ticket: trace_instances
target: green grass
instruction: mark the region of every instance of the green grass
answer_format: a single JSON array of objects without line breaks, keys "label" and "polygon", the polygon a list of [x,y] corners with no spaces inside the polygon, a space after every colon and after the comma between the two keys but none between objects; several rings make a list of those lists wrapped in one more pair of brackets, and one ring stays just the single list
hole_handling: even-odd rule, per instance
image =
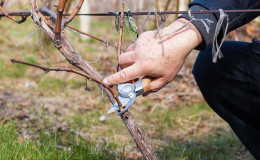
[{"label": "green grass", "polygon": [[0,78],[6,78],[4,77],[15,78],[19,78],[24,77],[26,71],[26,67],[25,65],[17,64],[11,64],[7,65],[2,58],[1,60],[0,58]]},{"label": "green grass", "polygon": [[195,117],[197,115],[200,113],[205,112],[203,113],[208,112],[212,113],[213,112],[206,103],[197,103],[199,104],[194,104],[190,106],[185,106],[181,107],[178,109],[167,109],[159,107],[153,112],[151,119],[157,119],[159,124],[161,124],[165,127],[163,128],[171,128],[182,127],[178,125],[177,120],[181,119],[185,119],[186,117],[190,117],[194,116],[195,118],[192,120],[197,120],[195,119],[199,117]]},{"label": "green grass", "polygon": [[66,86],[66,81],[62,79],[46,78],[48,79],[45,79],[41,80],[39,84],[38,85],[39,88],[41,89],[45,89],[50,88],[54,90],[55,91],[57,91],[57,89],[62,88]]},{"label": "green grass", "polygon": [[[27,70],[28,66],[20,64],[14,64],[9,60],[5,60],[0,58],[0,78],[20,78],[24,77]],[[37,60],[36,60],[35,56],[26,56],[26,57],[22,59],[24,61],[37,64]]]},{"label": "green grass", "polygon": [[117,146],[113,144],[104,144],[101,146],[96,145],[95,142],[93,142],[80,138],[76,135],[72,133],[67,133],[59,132],[56,134],[46,135],[42,134],[40,138],[36,141],[37,140],[27,140],[17,135],[17,132],[13,123],[8,123],[0,126],[0,160],[23,159],[40,159],[44,160],[51,159],[89,159],[93,160],[112,159],[123,159],[123,149],[118,153],[114,152]]},{"label": "green grass", "polygon": [[38,85],[38,89],[44,90],[48,90],[52,89],[51,90],[56,92],[59,91],[63,90],[64,93],[68,87],[71,86],[74,88],[72,89],[79,89],[83,90],[84,88],[82,81],[78,80],[68,80],[60,78],[53,78],[47,77],[49,78],[44,78],[39,81]]},{"label": "green grass", "polygon": [[[50,118],[54,116],[43,109],[41,113],[35,113],[43,115],[41,117],[44,121],[44,126],[41,125],[36,120],[32,126],[40,125],[40,129],[37,131],[29,126],[26,130],[40,133],[40,137],[28,139],[22,139],[21,128],[17,120],[10,121],[1,125],[0,126],[0,160],[11,159],[129,159],[124,156],[124,148],[129,143],[124,143],[112,140],[114,133],[112,130],[123,136],[131,136],[125,132],[124,124],[116,117],[113,117],[105,123],[99,123],[98,118],[103,114],[104,110],[92,110],[88,112],[82,112],[66,116],[66,117],[63,121],[68,122],[68,129],[64,131],[59,130],[56,132],[49,128],[54,125],[57,125]],[[193,116],[199,114],[205,116],[213,112],[206,104],[200,103],[186,107],[182,107],[173,111],[159,108],[153,113],[157,115],[164,112],[169,112],[168,115],[161,114],[161,118],[158,123],[153,126],[155,128],[162,131],[158,137],[164,139],[162,145],[154,145],[157,154],[160,159],[166,160],[170,159],[179,160],[237,160],[238,152],[247,160],[254,159],[248,154],[243,146],[232,131],[222,131],[219,135],[209,132],[200,136],[189,136],[188,139],[181,140],[170,137],[164,137],[165,135],[164,131],[176,131],[177,125],[176,119],[184,119],[188,116]],[[95,141],[90,139],[87,140],[71,132],[70,129],[74,131],[82,131],[85,133],[98,133],[100,128],[102,128],[106,131],[101,135],[97,135],[97,137],[105,137],[109,139],[109,141],[105,141],[106,144],[95,143]],[[149,121],[143,126],[147,126]],[[27,121],[32,124],[32,121]],[[94,126],[100,126],[98,128]]]},{"label": "green grass", "polygon": [[[211,136],[198,138],[191,141],[179,141],[169,140],[166,147],[165,145],[162,150],[157,152],[160,158],[160,159],[164,159],[166,160],[170,159],[183,160],[237,160],[239,156],[238,151],[242,156],[245,151],[240,149],[244,147],[243,146],[234,134],[234,133],[230,131],[230,132],[224,135],[222,135],[216,138],[216,137]],[[252,160],[254,159],[250,156],[247,156],[243,158],[247,160]]]},{"label": "green grass", "polygon": [[[174,139],[170,137],[164,140],[165,144],[161,146],[153,145],[157,148],[156,152],[160,159],[171,160],[171,159],[178,160],[237,160],[239,156],[238,152],[247,160],[253,160],[252,156],[249,155],[243,145],[236,136],[231,129],[225,131],[221,130],[221,134],[216,134],[212,132],[198,136],[188,135],[188,138],[184,139]],[[214,112],[204,103],[200,103],[189,106],[181,107],[181,108],[172,110],[166,109],[158,108],[149,119],[143,119],[147,122],[143,125],[147,127],[149,120],[159,118],[158,122],[153,126],[157,131],[159,137],[165,137],[165,132],[174,131],[179,128],[186,128],[188,130],[194,126],[181,126],[177,122],[177,120],[184,119],[188,117],[195,117],[189,120],[197,122],[198,117],[202,117],[202,120]],[[71,127],[77,130],[78,129],[91,128],[97,125],[103,125],[98,122],[98,118],[101,114],[97,111],[91,111],[90,113],[75,115],[72,117],[66,117]],[[106,131],[105,136],[109,138],[114,136],[114,132],[108,128],[113,128],[113,130],[116,130],[117,134],[125,134],[123,125],[118,118],[113,117],[107,122],[106,122],[104,127]],[[118,144],[119,146],[123,147],[123,144]],[[143,104],[149,104],[148,102]],[[144,117],[142,118],[147,118],[148,116]]]},{"label": "green grass", "polygon": [[[12,122],[9,122],[0,126],[0,160],[13,159],[79,159],[89,159],[93,160],[112,159],[127,159],[124,155],[124,145],[120,146],[112,143],[99,145],[92,141],[84,139],[81,137],[73,133],[60,131],[47,134],[43,131],[39,139],[25,139],[21,136]],[[245,151],[242,146],[233,132],[229,132],[226,134],[218,137],[210,136],[203,137],[189,141],[178,141],[171,139],[168,140],[165,146],[161,146],[156,152],[159,158],[165,160],[173,159],[178,160],[219,160],[217,159],[226,160],[236,160],[238,156],[237,152],[243,153]],[[243,157],[247,160],[253,160],[252,156]]]},{"label": "green grass", "polygon": [[38,63],[35,57],[36,56],[27,56],[27,57],[23,59],[25,61],[31,63],[37,64]]}]

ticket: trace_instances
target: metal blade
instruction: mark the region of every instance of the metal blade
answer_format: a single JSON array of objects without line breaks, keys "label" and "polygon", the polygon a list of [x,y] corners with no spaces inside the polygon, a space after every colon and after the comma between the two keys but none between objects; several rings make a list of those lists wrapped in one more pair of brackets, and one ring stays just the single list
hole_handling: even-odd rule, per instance
[{"label": "metal blade", "polygon": [[123,107],[127,105],[129,103],[130,99],[131,98],[125,98],[120,96],[118,97]]},{"label": "metal blade", "polygon": [[[130,98],[124,98],[120,96],[118,97],[122,105],[122,106],[126,106],[130,100]],[[108,112],[108,114],[115,112],[120,109],[119,108],[119,107],[117,103],[116,102]]]},{"label": "metal blade", "polygon": [[124,110],[119,113],[118,114],[118,115],[122,115],[123,114],[131,107],[135,100],[136,96],[136,95],[137,94],[133,93],[128,97],[130,97],[129,101],[127,105],[124,109]]},{"label": "metal blade", "polygon": [[119,108],[117,104],[118,103],[114,104],[112,108],[108,111],[108,114],[115,112],[118,110],[119,110]]}]

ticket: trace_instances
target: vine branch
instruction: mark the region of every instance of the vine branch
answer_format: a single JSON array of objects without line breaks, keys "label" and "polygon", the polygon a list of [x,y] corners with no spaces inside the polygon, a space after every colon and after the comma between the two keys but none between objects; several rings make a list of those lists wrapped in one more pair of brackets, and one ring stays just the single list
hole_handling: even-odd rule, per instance
[{"label": "vine branch", "polygon": [[57,16],[57,20],[55,30],[55,42],[56,40],[55,45],[57,45],[59,48],[62,42],[61,39],[62,23],[62,20],[64,11],[67,1],[68,0],[61,0],[58,8]]},{"label": "vine branch", "polygon": [[[122,52],[122,41],[123,37],[122,39],[123,34],[124,24],[124,14],[125,0],[122,0],[121,9],[120,25],[120,31],[119,40],[118,47],[117,62],[118,60],[118,59]],[[120,67],[118,63],[117,66],[117,71],[119,71]]]},{"label": "vine branch", "polygon": [[[67,27],[81,34],[85,35],[94,39],[101,42],[102,43],[106,44],[108,46],[112,46],[112,47],[117,49],[118,47],[117,46],[113,44],[108,41],[103,40],[97,37],[90,34],[84,32],[70,25],[67,25]],[[126,51],[122,49],[120,49],[123,51]]]},{"label": "vine branch", "polygon": [[84,2],[84,0],[80,0],[80,1],[77,6],[75,10],[73,12],[65,22],[64,26],[65,24],[65,26],[73,20],[80,10]]},{"label": "vine branch", "polygon": [[17,20],[12,16],[7,13],[2,7],[0,4],[0,10],[5,16],[6,17],[11,20],[19,24],[20,24],[26,21],[26,20],[28,16],[22,16],[24,15],[20,16],[23,18],[21,20]]},{"label": "vine branch", "polygon": [[121,102],[120,101],[117,96],[117,95],[112,88],[111,88],[107,85],[101,81],[94,78],[88,75],[72,69],[71,68],[55,67],[47,67],[36,64],[31,63],[19,60],[13,59],[11,59],[12,64],[13,63],[16,63],[30,66],[40,69],[46,72],[47,73],[52,71],[63,72],[70,72],[81,76],[86,78],[87,79],[91,81],[93,81],[101,85],[105,88],[109,90],[115,99],[118,104],[122,106]]},{"label": "vine branch", "polygon": [[[68,24],[66,27],[69,28],[78,33],[85,35],[94,39],[101,42],[102,43],[106,44],[107,46],[111,46],[116,49],[118,49],[117,46],[108,41],[102,39],[88,33],[86,33]],[[52,21],[55,23],[56,23],[57,19],[57,15],[52,11],[45,7],[41,7],[43,8],[39,9],[39,12],[44,14],[45,15],[50,16]],[[53,26],[46,20],[44,20],[48,22],[47,25],[51,28],[53,28]],[[124,50],[122,49],[122,51],[126,51]]]}]

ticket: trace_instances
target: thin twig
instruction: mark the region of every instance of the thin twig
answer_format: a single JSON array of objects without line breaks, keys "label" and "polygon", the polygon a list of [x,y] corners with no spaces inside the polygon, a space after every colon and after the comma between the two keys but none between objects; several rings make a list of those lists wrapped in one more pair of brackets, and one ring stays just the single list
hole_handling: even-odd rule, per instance
[{"label": "thin twig", "polygon": [[[117,46],[108,41],[102,39],[85,32],[81,31],[74,27],[70,25],[65,26],[71,29],[80,34],[82,34],[92,38],[101,42],[102,43],[106,44],[106,46],[111,46],[117,49]],[[43,15],[50,16],[52,21],[55,23],[56,23],[57,19],[57,18],[56,14],[52,11],[45,7],[44,7],[40,9],[39,8],[39,12],[43,14],[42,17]],[[44,20],[46,22],[48,22],[46,24],[53,29],[53,28],[52,24],[49,23],[45,17]],[[125,52],[125,50],[123,49],[121,50]]]},{"label": "thin twig", "polygon": [[2,7],[3,6],[0,6],[0,10],[5,16],[6,17],[9,19],[10,19],[15,22],[19,24],[25,22],[28,16],[20,16],[23,18],[21,20],[17,20],[12,16],[9,15]]},{"label": "thin twig", "polygon": [[[48,8],[44,7],[40,9],[38,11],[37,7],[38,8],[36,1],[35,2],[32,7],[33,7],[33,10],[35,7],[35,10],[37,13],[41,18],[48,26],[49,27],[52,29],[55,29],[54,25],[53,25],[46,19],[44,15],[42,15],[45,13],[43,9],[44,8],[47,10],[50,10]],[[57,17],[56,14],[55,16]],[[42,13],[43,11],[43,14]]]},{"label": "thin twig", "polygon": [[55,30],[55,45],[60,46],[62,42],[61,43],[61,38],[62,24],[62,20],[64,11],[67,1],[68,0],[61,0],[58,8],[57,16],[57,20]]},{"label": "thin twig", "polygon": [[41,12],[37,12],[38,14],[42,19],[48,26],[49,27],[54,30],[55,28],[55,26],[50,23],[45,17],[42,13],[41,15]]},{"label": "thin twig", "polygon": [[[92,35],[79,30],[76,28],[70,25],[67,25],[67,27],[79,33],[87,36],[99,41],[107,45],[107,46],[111,46],[117,49],[118,47],[114,45],[107,41],[101,39]],[[124,50],[122,49],[122,51],[126,51]]]},{"label": "thin twig", "polygon": [[[118,48],[117,61],[117,63],[120,55],[121,55],[122,51],[122,43],[123,37],[122,39],[123,34],[124,24],[124,12],[125,0],[122,0],[121,10],[120,25],[120,32],[119,39]],[[117,65],[117,71],[119,71],[120,67],[118,62]],[[119,109],[122,111],[123,109],[123,107]]]},{"label": "thin twig", "polygon": [[[117,62],[118,60],[118,59],[122,52],[122,40],[124,25],[124,12],[125,0],[122,0],[121,10],[120,25],[120,31],[119,40],[118,47]],[[120,67],[118,63],[117,65],[117,70],[118,72]]]},{"label": "thin twig", "polygon": [[73,20],[76,15],[77,15],[81,8],[84,2],[84,0],[80,0],[80,1],[77,6],[75,10],[73,12],[65,22],[64,26],[65,24],[65,26]]},{"label": "thin twig", "polygon": [[48,8],[52,7],[51,6],[50,0],[45,0],[46,4],[45,6]]},{"label": "thin twig", "polygon": [[30,66],[35,67],[41,69],[47,73],[52,71],[63,72],[69,72],[74,73],[78,75],[82,76],[89,80],[97,83],[101,85],[105,88],[109,90],[114,97],[118,104],[120,104],[121,103],[117,96],[117,95],[114,91],[114,90],[104,83],[103,82],[96,79],[88,75],[72,69],[71,68],[55,67],[47,67],[36,64],[31,63],[27,62],[14,59],[11,59],[11,60],[12,63],[16,63]]}]

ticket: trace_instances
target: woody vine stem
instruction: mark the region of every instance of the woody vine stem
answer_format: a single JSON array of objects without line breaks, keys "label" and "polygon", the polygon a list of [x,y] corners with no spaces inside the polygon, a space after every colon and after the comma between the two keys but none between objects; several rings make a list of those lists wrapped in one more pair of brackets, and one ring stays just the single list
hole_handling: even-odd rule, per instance
[{"label": "woody vine stem", "polygon": [[[63,20],[63,14],[64,10],[67,0],[60,0],[57,15],[53,14],[47,10],[42,9],[38,9],[36,0],[30,0],[32,6],[31,15],[34,22],[37,25],[43,30],[55,46],[61,53],[65,57],[68,62],[79,69],[85,73],[83,73],[69,68],[53,67],[44,67],[39,65],[21,61],[13,59],[11,61],[14,63],[18,63],[31,66],[36,67],[43,70],[47,72],[52,71],[62,71],[71,72],[82,76],[97,83],[104,92],[112,104],[117,102],[122,110],[123,106],[121,104],[113,90],[108,86],[102,83],[103,77],[82,58],[79,53],[77,53],[68,40],[66,36],[63,31],[66,26],[71,29],[75,30],[82,34],[87,34],[82,32],[68,25],[70,21],[71,22],[77,14],[82,6],[84,0],[80,0],[76,8],[70,16],[65,20]],[[142,127],[138,125],[136,121],[130,112],[126,112],[120,117],[128,129],[136,144],[145,159],[150,160],[156,160],[157,158],[152,147],[150,142],[147,137],[147,136]],[[118,56],[122,53],[122,40],[124,21],[124,6],[125,0],[122,1],[120,27],[120,31],[119,44],[116,48],[118,49]],[[9,15],[1,6],[0,10],[6,17],[18,23],[21,22]],[[94,36],[92,37],[102,42],[105,42],[111,46],[116,47],[105,41]],[[45,17],[47,12],[47,15],[52,17],[55,21],[51,22],[50,20]],[[22,16],[22,21],[25,21],[28,16]],[[48,0],[45,1],[49,4]]]}]

